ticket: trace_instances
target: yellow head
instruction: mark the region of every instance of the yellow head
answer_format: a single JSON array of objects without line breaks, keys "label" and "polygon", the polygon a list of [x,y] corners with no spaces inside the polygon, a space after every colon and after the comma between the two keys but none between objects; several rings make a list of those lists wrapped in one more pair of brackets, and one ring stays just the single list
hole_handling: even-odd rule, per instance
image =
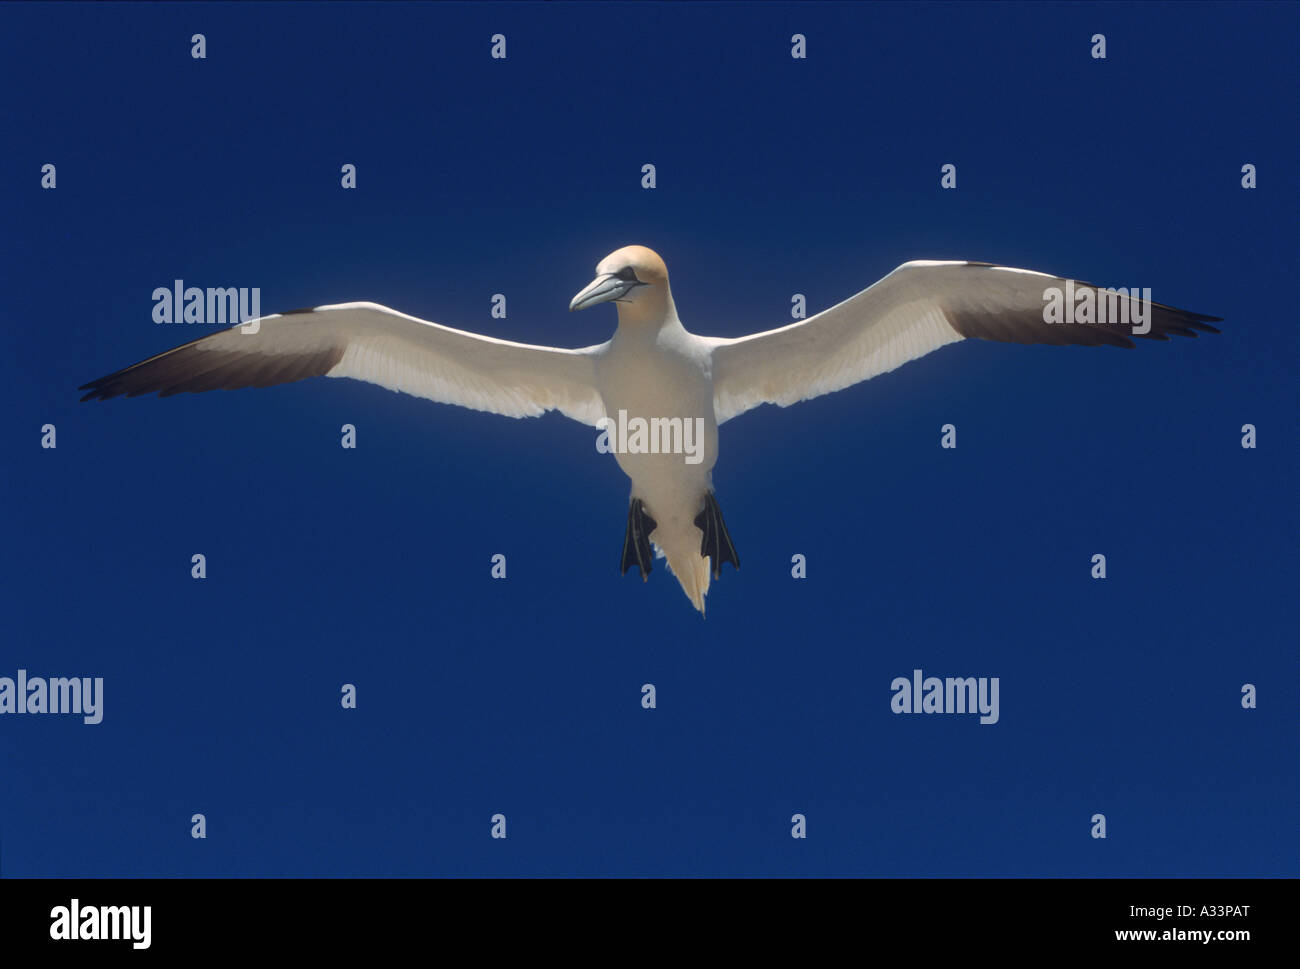
[{"label": "yellow head", "polygon": [[630,245],[619,249],[602,259],[596,268],[596,278],[573,298],[570,305],[571,310],[583,309],[600,303],[612,301],[618,304],[620,321],[629,316],[635,319],[659,317],[663,318],[672,306],[667,269],[663,259],[651,249],[638,245]]}]

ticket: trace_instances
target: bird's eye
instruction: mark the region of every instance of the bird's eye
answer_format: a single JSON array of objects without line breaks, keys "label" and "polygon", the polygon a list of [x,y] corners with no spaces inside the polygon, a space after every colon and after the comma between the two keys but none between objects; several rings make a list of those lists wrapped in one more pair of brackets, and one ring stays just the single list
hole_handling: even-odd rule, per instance
[{"label": "bird's eye", "polygon": [[628,282],[639,282],[632,267],[626,267],[615,274],[617,279]]}]

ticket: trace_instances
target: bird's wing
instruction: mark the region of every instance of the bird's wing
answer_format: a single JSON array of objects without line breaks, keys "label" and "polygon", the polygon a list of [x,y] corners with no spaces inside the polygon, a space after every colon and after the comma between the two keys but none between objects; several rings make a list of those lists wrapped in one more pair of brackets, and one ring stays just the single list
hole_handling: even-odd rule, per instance
[{"label": "bird's wing", "polygon": [[316,376],[353,378],[424,398],[513,417],[537,416],[551,409],[593,426],[605,411],[594,381],[593,354],[599,347],[571,350],[515,343],[474,334],[415,318],[374,303],[358,302],[319,307],[264,317],[191,342],[84,385],[85,400],[158,393],[161,397],[183,392],[270,386]]},{"label": "bird's wing", "polygon": [[[1045,294],[1050,287],[1092,292],[1106,302],[1109,294],[1090,284],[1046,274],[976,262],[907,262],[866,290],[802,322],[736,339],[712,338],[715,411],[719,424],[766,402],[784,406],[835,391],[891,370],[950,343],[969,338],[1021,343],[1133,346],[1130,335],[1166,341],[1170,334],[1195,337],[1198,331],[1219,332],[1206,322],[1220,319],[1150,303],[1150,331],[1142,335],[1115,323],[1048,323],[1044,321]],[[1116,308],[1128,309],[1128,296],[1115,296]]]}]

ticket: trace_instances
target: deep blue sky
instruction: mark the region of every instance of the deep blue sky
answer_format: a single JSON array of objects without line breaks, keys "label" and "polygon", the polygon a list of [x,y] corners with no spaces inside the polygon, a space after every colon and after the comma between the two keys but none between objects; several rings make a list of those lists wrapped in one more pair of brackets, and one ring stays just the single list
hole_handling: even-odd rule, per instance
[{"label": "deep blue sky", "polygon": [[[452,5],[0,6],[4,326],[4,540],[0,674],[104,676],[104,723],[49,716],[0,717],[0,872],[7,875],[641,873],[1184,875],[1300,874],[1297,660],[1296,26],[1296,5]],[[629,484],[586,428],[556,415],[518,422],[335,380],[265,389],[79,404],[77,385],[205,332],[151,322],[152,289],[171,284],[261,287],[264,311],[372,299],[428,319],[520,341],[579,347],[609,338],[615,310],[565,311],[601,256],[634,241],[665,255],[682,319],[695,332],[732,336],[788,322],[792,292],[821,310],[911,259],[973,258],[1153,290],[1154,299],[1225,317],[1222,335],[1121,350],[962,343],[847,391],[781,411],[768,406],[725,425],[714,483],[745,567],[714,586],[702,621],[660,562],[648,584],[617,574]],[[1001,722],[891,714],[889,682],[919,667],[932,674],[1000,677]],[[488,59],[492,33],[508,35],[508,60]],[[959,449],[940,450],[939,426],[958,425]],[[339,709],[343,682],[358,684],[359,709]],[[958,165],[957,191],[939,189],[939,166]],[[358,190],[339,188],[342,163],[359,166]],[[359,427],[358,450],[338,447],[343,422]],[[208,555],[209,579],[190,579],[192,553]],[[793,32],[808,35],[808,60],[788,56]],[[494,292],[508,294],[509,319],[489,318]],[[1108,555],[1109,579],[1088,577],[1093,553]],[[488,837],[493,813],[508,815],[508,840]],[[808,816],[808,840],[789,838],[792,813]],[[206,33],[208,59],[190,59],[191,33]],[[508,555],[508,580],[488,577],[495,552]],[[808,556],[808,580],[790,578],[791,554]],[[1094,32],[1107,34],[1108,60],[1088,56]],[[189,838],[192,813],[207,815],[208,839]],[[1088,837],[1095,812],[1108,816],[1108,840]],[[643,163],[658,166],[658,189],[639,188]],[[1259,687],[1259,709],[1240,709],[1245,682]],[[57,450],[39,448],[42,424],[57,425]],[[1239,187],[1245,162],[1258,166],[1258,189]],[[1258,449],[1239,446],[1245,422],[1258,425]],[[39,188],[45,162],[57,164],[58,188]],[[657,685],[658,709],[639,706],[645,682]]]}]

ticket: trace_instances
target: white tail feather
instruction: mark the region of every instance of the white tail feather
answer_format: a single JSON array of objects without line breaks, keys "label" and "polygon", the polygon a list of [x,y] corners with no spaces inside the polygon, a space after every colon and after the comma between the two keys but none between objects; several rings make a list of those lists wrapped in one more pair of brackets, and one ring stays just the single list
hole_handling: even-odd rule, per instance
[{"label": "white tail feather", "polygon": [[700,554],[702,532],[692,525],[682,530],[684,534],[677,536],[660,536],[661,529],[657,529],[652,540],[657,554],[665,559],[669,569],[678,580],[688,598],[701,614],[705,614],[705,600],[710,584],[710,560]]}]

